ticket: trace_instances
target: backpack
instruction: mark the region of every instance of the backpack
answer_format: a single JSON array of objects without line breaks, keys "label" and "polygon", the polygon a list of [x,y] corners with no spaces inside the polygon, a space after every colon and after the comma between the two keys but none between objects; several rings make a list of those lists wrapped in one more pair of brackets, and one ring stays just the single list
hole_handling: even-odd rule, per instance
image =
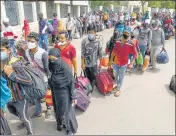
[{"label": "backpack", "polygon": [[51,33],[55,30],[54,29],[51,23],[49,22],[48,22],[46,31],[47,31],[48,34],[53,34]]},{"label": "backpack", "polygon": [[176,79],[176,75],[173,75],[170,82],[169,89],[173,91],[175,94],[176,92],[176,84],[175,81],[176,83],[175,77]]},{"label": "backpack", "polygon": [[[27,75],[32,80],[32,84],[31,86],[23,85],[27,88],[25,90],[21,89],[20,91],[23,91],[22,94],[25,99],[40,99],[44,98],[47,88],[45,78],[46,75],[37,68],[32,67],[29,63],[19,60],[19,61],[14,62],[12,65],[13,68],[15,72],[19,75],[23,76],[23,77]],[[20,72],[17,71],[20,71],[21,68],[21,71],[24,71],[24,73]]]}]

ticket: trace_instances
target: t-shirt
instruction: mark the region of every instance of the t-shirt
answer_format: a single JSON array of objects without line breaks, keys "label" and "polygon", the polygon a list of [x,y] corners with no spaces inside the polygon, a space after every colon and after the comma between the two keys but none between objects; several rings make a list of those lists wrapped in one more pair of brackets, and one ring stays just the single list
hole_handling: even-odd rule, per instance
[{"label": "t-shirt", "polygon": [[60,47],[62,47],[56,44],[54,47],[55,48],[59,49],[61,52],[61,57],[70,67],[71,69],[72,67],[72,59],[76,57],[76,50],[74,46],[72,44],[68,43],[68,44],[65,48],[61,49]]},{"label": "t-shirt", "polygon": [[124,45],[121,41],[117,41],[115,44],[115,46],[113,50],[113,54],[115,54],[115,57],[114,64],[116,64],[120,66],[123,66],[128,64],[129,55],[132,54],[133,54],[136,59],[137,53],[134,45],[133,47],[128,40]]},{"label": "t-shirt", "polygon": [[5,78],[1,77],[0,76],[1,86],[1,91],[0,89],[1,93],[1,100],[0,107],[1,105],[0,110],[3,110],[1,111],[5,112],[6,108],[5,108],[7,103],[11,100],[12,96],[11,92],[7,84],[7,80]]}]

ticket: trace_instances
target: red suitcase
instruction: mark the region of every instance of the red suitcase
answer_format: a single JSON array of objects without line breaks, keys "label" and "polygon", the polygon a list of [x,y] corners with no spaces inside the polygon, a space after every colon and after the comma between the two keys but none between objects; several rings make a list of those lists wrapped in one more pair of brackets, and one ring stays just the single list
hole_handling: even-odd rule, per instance
[{"label": "red suitcase", "polygon": [[104,95],[111,93],[113,90],[113,80],[111,76],[108,72],[99,72],[96,77],[96,79],[97,87],[100,93]]}]

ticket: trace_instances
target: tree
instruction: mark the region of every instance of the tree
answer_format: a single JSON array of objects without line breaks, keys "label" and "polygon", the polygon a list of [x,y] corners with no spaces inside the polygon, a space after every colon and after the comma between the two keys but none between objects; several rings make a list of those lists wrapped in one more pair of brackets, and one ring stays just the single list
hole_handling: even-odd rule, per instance
[{"label": "tree", "polygon": [[159,0],[161,1],[146,1],[148,2],[148,6],[150,7],[157,8],[164,8],[171,9],[175,9],[175,1],[173,0],[167,0],[163,1]]}]

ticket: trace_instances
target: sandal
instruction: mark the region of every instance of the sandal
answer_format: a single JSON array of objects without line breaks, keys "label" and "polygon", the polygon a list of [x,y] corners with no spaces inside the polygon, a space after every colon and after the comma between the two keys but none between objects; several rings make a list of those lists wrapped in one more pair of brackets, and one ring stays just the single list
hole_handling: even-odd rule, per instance
[{"label": "sandal", "polygon": [[117,92],[113,95],[116,97],[119,97],[120,95],[120,91],[115,91]]},{"label": "sandal", "polygon": [[114,96],[116,97],[120,96],[120,90],[117,89],[117,85],[114,89],[115,93]]},{"label": "sandal", "polygon": [[116,85],[113,89],[113,92],[116,92],[117,91],[117,87]]}]

